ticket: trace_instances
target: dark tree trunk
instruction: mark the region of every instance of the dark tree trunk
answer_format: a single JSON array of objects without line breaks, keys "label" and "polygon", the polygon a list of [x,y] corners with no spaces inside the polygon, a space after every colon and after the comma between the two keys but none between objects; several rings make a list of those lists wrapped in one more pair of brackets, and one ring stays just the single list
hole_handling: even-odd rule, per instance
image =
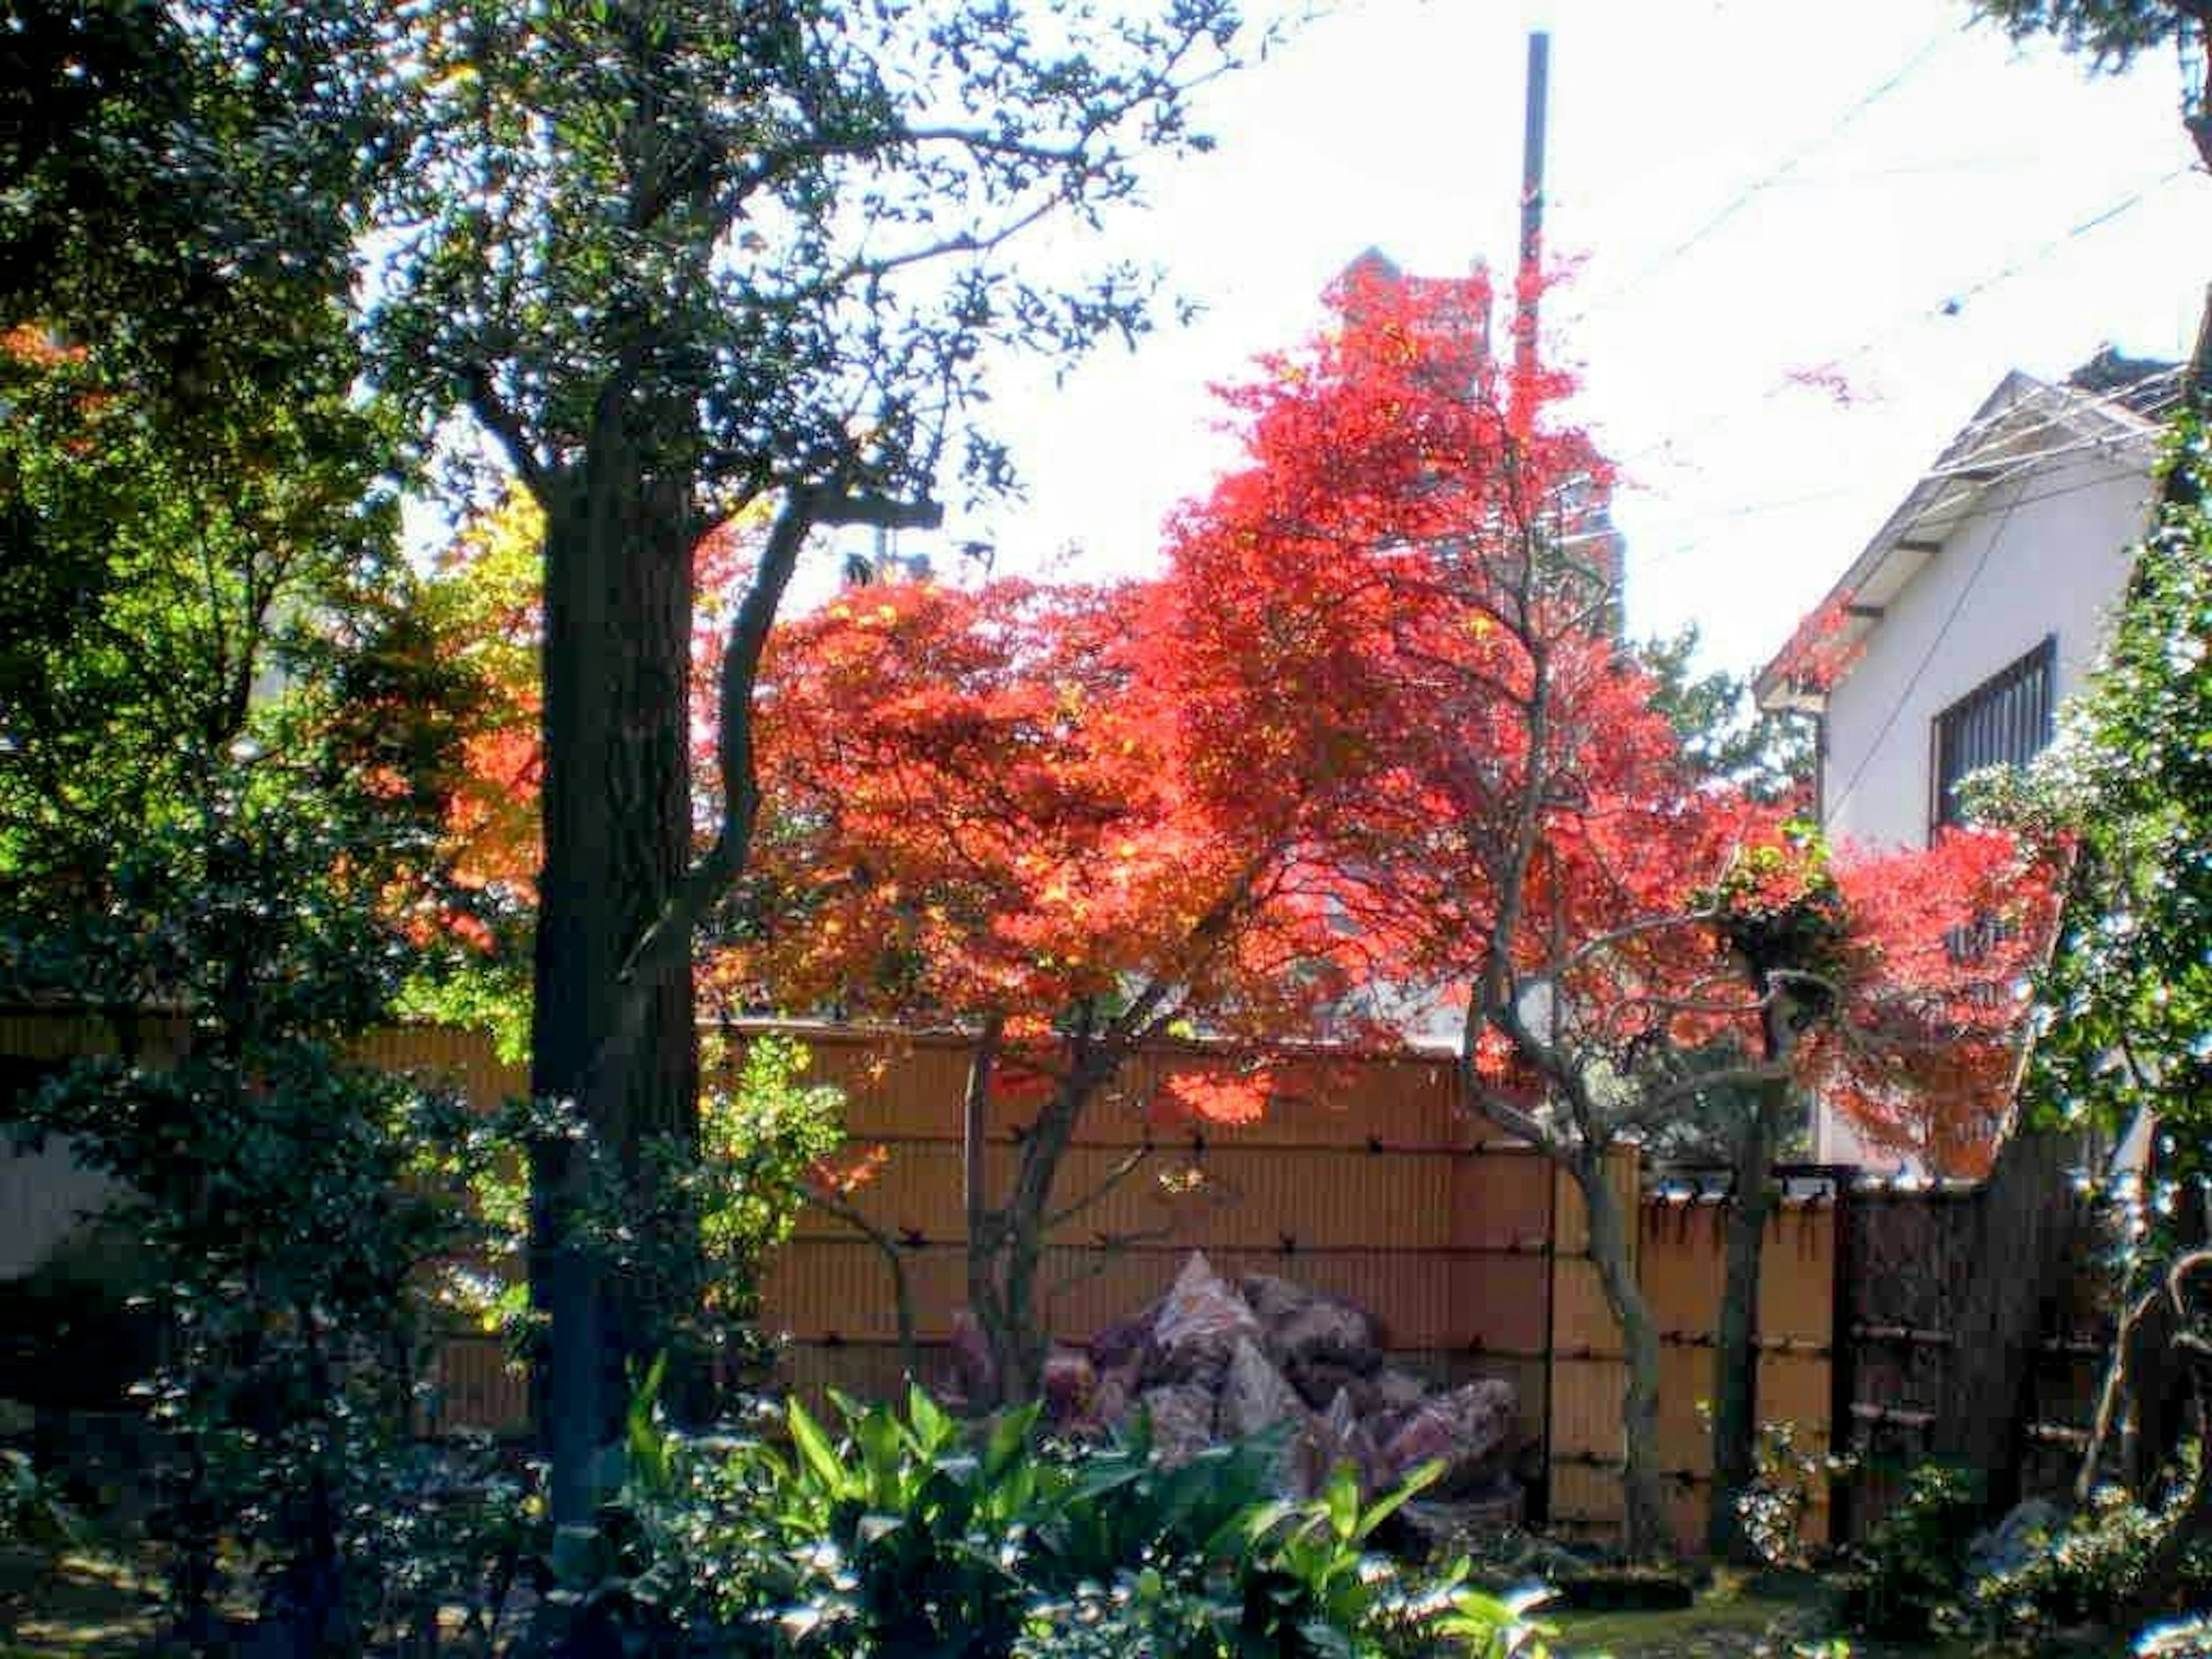
[{"label": "dark tree trunk", "polygon": [[1028,1401],[1041,1395],[1049,1344],[1040,1283],[1052,1197],[1062,1163],[1090,1099],[1111,1068],[1101,1075],[1094,1051],[1087,1042],[1078,1042],[1068,1077],[1058,1086],[1024,1138],[1019,1170],[1005,1212],[1003,1280],[1004,1352],[997,1356],[1002,1384],[1009,1401]]},{"label": "dark tree trunk", "polygon": [[[644,1150],[657,1136],[696,1141],[697,1054],[690,952],[679,952],[650,988],[634,1030],[622,1030],[623,963],[682,879],[691,850],[686,702],[694,525],[680,484],[643,478],[623,445],[611,445],[548,493],[544,672],[543,864],[538,920],[532,1086],[535,1098],[575,1103],[599,1152],[625,1176],[637,1172]],[[589,1519],[591,1459],[617,1432],[629,1386],[626,1370],[663,1337],[671,1310],[652,1304],[669,1286],[618,1283],[573,1224],[573,1207],[585,1194],[585,1149],[557,1138],[533,1151],[532,1297],[550,1326],[537,1370],[540,1435],[553,1463],[553,1515],[564,1525]]]},{"label": "dark tree trunk", "polygon": [[1093,1097],[1119,1071],[1123,1048],[1080,1035],[1069,1046],[1068,1066],[1034,1121],[1022,1130],[1015,1176],[1001,1204],[992,1204],[984,1176],[988,1100],[991,1076],[998,1060],[999,1024],[995,1019],[986,1025],[971,1066],[963,1115],[963,1168],[969,1237],[967,1283],[969,1306],[989,1352],[996,1398],[982,1404],[1019,1404],[1039,1397],[1050,1345],[1041,1278],[1054,1212],[1050,1203],[1066,1155]]},{"label": "dark tree trunk", "polygon": [[1627,1376],[1623,1401],[1625,1550],[1631,1561],[1650,1561],[1673,1553],[1658,1449],[1660,1358],[1658,1333],[1630,1255],[1632,1217],[1625,1215],[1599,1155],[1572,1156],[1567,1165],[1583,1198],[1588,1218],[1589,1249],[1610,1309],[1621,1327]]},{"label": "dark tree trunk", "polygon": [[992,1362],[990,1398],[970,1400],[971,1408],[988,1409],[996,1406],[1006,1385],[1005,1357],[1008,1344],[999,1267],[1004,1219],[991,1204],[988,1170],[988,1101],[999,1049],[1000,1022],[995,1016],[987,1021],[971,1055],[963,1110],[963,1176],[967,1243],[965,1268],[969,1307]]},{"label": "dark tree trunk", "polygon": [[[1715,1334],[1711,1425],[1712,1475],[1706,1527],[1706,1547],[1715,1558],[1744,1564],[1756,1559],[1756,1550],[1743,1522],[1737,1499],[1749,1490],[1755,1476],[1758,1428],[1758,1311],[1765,1231],[1775,1205],[1771,1182],[1789,1097],[1788,1082],[1779,1079],[1757,1085],[1735,1149],[1732,1202],[1726,1214],[1723,1287]],[[1784,1010],[1770,1006],[1765,1022],[1769,1060],[1786,1059],[1790,1038]]]},{"label": "dark tree trunk", "polygon": [[2034,1355],[2048,1308],[2065,1297],[2081,1231],[2071,1174],[2081,1149],[2074,1136],[2021,1127],[2005,1139],[1984,1188],[1969,1200],[1975,1206],[1964,1256],[1973,1270],[1953,1314],[1945,1385],[1929,1445],[1933,1456],[1977,1469],[1986,1478],[1990,1506],[1996,1510],[2017,1500],[2021,1432],[2032,1403]]}]

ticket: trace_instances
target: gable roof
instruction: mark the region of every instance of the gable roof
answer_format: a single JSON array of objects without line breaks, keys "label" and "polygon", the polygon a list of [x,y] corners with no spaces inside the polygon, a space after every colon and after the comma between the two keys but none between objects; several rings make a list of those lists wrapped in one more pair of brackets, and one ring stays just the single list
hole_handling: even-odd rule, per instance
[{"label": "gable roof", "polygon": [[[1812,614],[1842,612],[1820,635],[1825,650],[1844,660],[1878,625],[1887,607],[1934,557],[1954,531],[1977,511],[1988,492],[2049,464],[2093,453],[2123,453],[2148,468],[2160,417],[2179,400],[2183,369],[2178,365],[2126,358],[2107,347],[2063,383],[2052,384],[2016,370],[2007,375],[1926,471]],[[1802,672],[1802,629],[1753,681],[1757,702],[1766,709],[1813,713],[1826,706],[1826,686]]]}]

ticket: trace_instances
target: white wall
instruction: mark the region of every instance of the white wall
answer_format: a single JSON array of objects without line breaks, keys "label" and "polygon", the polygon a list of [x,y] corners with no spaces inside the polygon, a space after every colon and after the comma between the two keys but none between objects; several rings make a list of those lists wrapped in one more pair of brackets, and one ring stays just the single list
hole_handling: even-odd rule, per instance
[{"label": "white wall", "polygon": [[2057,638],[2057,695],[2061,699],[2078,688],[2103,643],[2130,567],[2124,553],[2141,537],[2150,484],[2136,465],[2090,456],[2050,466],[1990,491],[1893,599],[1866,641],[1864,653],[1829,693],[1823,803],[1831,838],[1864,844],[1925,844],[1930,819],[1931,727],[1936,715],[2055,632]]}]

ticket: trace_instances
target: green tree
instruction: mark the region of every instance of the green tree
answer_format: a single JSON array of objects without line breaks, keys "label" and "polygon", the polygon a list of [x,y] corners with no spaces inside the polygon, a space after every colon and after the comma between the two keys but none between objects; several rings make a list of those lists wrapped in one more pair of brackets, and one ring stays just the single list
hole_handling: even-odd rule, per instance
[{"label": "green tree", "polygon": [[1694,623],[1669,637],[1655,637],[1633,647],[1636,658],[1654,678],[1653,706],[1664,714],[1682,741],[1684,757],[1705,775],[1740,787],[1753,799],[1766,802],[1808,803],[1815,772],[1811,725],[1802,718],[1759,708],[1748,682],[1722,669],[1697,677],[1692,667],[1700,640]]},{"label": "green tree", "polygon": [[[821,526],[926,524],[948,447],[980,487],[1006,481],[1001,452],[966,428],[989,356],[1010,347],[1061,354],[1143,325],[1145,284],[1122,269],[1072,287],[1025,278],[1009,258],[1025,230],[1055,217],[1088,222],[1134,190],[1142,153],[1191,146],[1188,93],[1224,64],[1237,23],[1230,0],[1173,0],[1148,19],[1082,0],[911,8],[799,0],[738,8],[686,0],[431,6],[410,15],[410,149],[383,210],[393,240],[373,319],[385,380],[430,416],[465,409],[544,512],[544,829],[532,1043],[533,1094],[573,1103],[625,1164],[641,1167],[656,1138],[695,1136],[697,1083],[691,958],[694,928],[744,870],[756,809],[750,695],[762,645],[804,540]],[[551,1325],[541,1407],[554,1461],[556,1515],[582,1518],[591,1449],[617,1431],[625,1366],[657,1318],[569,1244],[581,1169],[573,1142],[549,1139],[537,1155],[533,1284]],[[719,817],[696,858],[684,704],[693,544],[714,525],[756,501],[778,507],[722,659]]]},{"label": "green tree", "polygon": [[[2054,812],[2078,834],[2077,863],[2063,929],[2040,991],[2045,1023],[2027,1084],[2038,1109],[2064,1127],[2095,1127],[2110,1139],[2140,1123],[2152,1136],[2145,1185],[2122,1195],[2118,1232],[2125,1248],[2124,1312],[2081,1484],[2100,1477],[2111,1438],[2130,1404],[2137,1427],[2129,1484],[2148,1503],[2171,1478],[2170,1509],[2137,1599],[2155,1607],[2191,1544],[2212,1534],[2212,1485],[2202,1466],[2212,1304],[2205,1294],[2207,1212],[2212,1193],[2212,966],[2204,947],[2212,927],[2212,520],[2205,495],[2212,449],[2202,413],[2191,413],[2172,428],[2157,527],[2141,547],[2110,651],[2028,786],[1999,802],[2013,811]],[[2192,1427],[2201,1449],[2193,1460],[2178,1455]]]}]

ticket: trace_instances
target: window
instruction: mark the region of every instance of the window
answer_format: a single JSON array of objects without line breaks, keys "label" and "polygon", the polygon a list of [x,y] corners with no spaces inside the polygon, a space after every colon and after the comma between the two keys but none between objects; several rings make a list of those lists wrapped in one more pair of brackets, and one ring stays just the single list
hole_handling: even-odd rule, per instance
[{"label": "window", "polygon": [[2051,741],[2053,725],[2057,636],[2053,635],[1935,717],[1933,730],[1933,823],[1938,828],[1963,821],[1957,786],[1969,774],[1991,766],[2023,766]]}]

